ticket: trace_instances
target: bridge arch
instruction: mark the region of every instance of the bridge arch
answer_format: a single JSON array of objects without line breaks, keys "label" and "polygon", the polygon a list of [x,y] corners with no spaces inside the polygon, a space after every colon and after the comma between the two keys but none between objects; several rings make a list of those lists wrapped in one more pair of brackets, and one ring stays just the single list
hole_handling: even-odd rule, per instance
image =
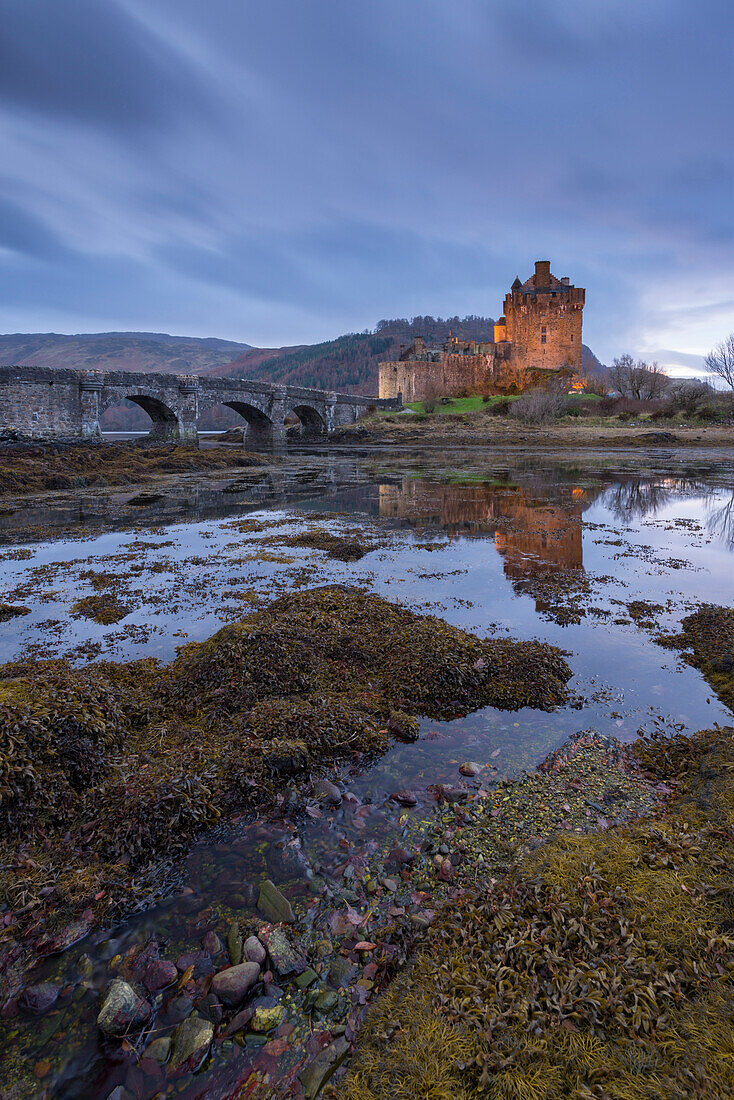
[{"label": "bridge arch", "polygon": [[104,413],[122,404],[127,401],[135,405],[146,413],[150,421],[149,436],[155,439],[177,439],[180,435],[180,421],[176,411],[158,397],[142,392],[127,392],[121,391],[110,393],[103,402],[100,411],[102,424],[104,424]]},{"label": "bridge arch", "polygon": [[314,435],[321,434],[327,431],[327,425],[322,415],[314,406],[301,403],[289,404],[288,412],[296,416],[300,422],[301,426],[301,431],[303,435]]}]

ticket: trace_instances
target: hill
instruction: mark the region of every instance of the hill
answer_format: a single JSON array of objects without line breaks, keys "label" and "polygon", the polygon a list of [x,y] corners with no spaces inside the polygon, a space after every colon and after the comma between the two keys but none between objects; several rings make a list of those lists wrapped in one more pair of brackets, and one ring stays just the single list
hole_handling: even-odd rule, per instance
[{"label": "hill", "polygon": [[206,374],[213,368],[230,362],[251,346],[247,344],[213,338],[180,337],[162,333],[109,332],[103,333],[68,335],[52,333],[0,335],[0,365],[33,365],[62,368],[115,369],[190,374]]},{"label": "hill", "polygon": [[419,316],[412,319],[380,320],[373,332],[349,334],[319,344],[267,349],[252,348],[244,352],[228,365],[212,370],[212,374],[238,377],[367,394],[377,394],[378,362],[398,357],[401,344],[410,344],[416,335],[424,335],[429,343],[441,343],[452,333],[462,339],[492,339],[494,322],[492,318],[473,316],[439,319],[431,316]]}]

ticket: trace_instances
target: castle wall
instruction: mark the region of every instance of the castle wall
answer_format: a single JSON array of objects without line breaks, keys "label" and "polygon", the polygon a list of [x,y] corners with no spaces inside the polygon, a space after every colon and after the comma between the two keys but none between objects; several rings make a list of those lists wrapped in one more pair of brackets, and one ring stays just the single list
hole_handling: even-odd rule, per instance
[{"label": "castle wall", "polygon": [[400,393],[404,403],[422,401],[431,396],[451,396],[465,390],[475,391],[493,380],[494,374],[494,356],[490,353],[474,355],[442,353],[440,361],[408,360],[397,362],[384,362],[379,365],[379,398],[396,398]]},{"label": "castle wall", "polygon": [[554,369],[566,366],[580,372],[582,363],[582,325],[584,290],[574,287],[564,291],[538,292],[534,297],[517,290],[507,295],[504,304],[508,339],[512,346],[511,359],[514,364],[529,368]]}]

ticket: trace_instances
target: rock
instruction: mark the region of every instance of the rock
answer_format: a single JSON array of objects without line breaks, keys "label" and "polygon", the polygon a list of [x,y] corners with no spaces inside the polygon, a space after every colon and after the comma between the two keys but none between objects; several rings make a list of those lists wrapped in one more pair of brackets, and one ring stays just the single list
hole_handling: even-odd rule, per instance
[{"label": "rock", "polygon": [[156,993],[170,985],[177,979],[178,975],[177,967],[173,962],[166,960],[155,960],[149,964],[144,977],[144,983],[147,989],[152,993]]},{"label": "rock", "polygon": [[177,1023],[186,1018],[192,1011],[194,1006],[192,997],[187,996],[180,996],[172,999],[166,1007],[166,1015],[169,1021]]},{"label": "rock", "polygon": [[243,954],[243,945],[238,922],[234,919],[230,924],[227,936],[227,946],[230,959],[232,965],[236,965],[242,962]]},{"label": "rock", "polygon": [[399,884],[398,880],[388,877],[384,877],[381,881],[385,889],[392,893],[396,892],[399,888]]},{"label": "rock", "polygon": [[267,879],[261,885],[258,899],[257,907],[266,918],[273,923],[281,922],[294,923],[295,917],[291,906],[287,899],[271,880]]},{"label": "rock", "polygon": [[203,950],[210,955],[217,955],[223,950],[223,946],[219,937],[215,932],[210,930],[204,937],[202,943]]},{"label": "rock", "polygon": [[441,785],[439,789],[444,799],[451,804],[458,802],[465,801],[468,797],[469,792],[464,789]]},{"label": "rock", "polygon": [[176,962],[176,966],[181,973],[183,973],[193,966],[193,978],[198,979],[212,973],[215,967],[209,954],[204,951],[191,951],[184,953],[177,958]]},{"label": "rock", "polygon": [[134,1095],[126,1088],[122,1085],[118,1085],[107,1096],[106,1100],[135,1100]]},{"label": "rock", "polygon": [[296,987],[302,990],[307,988],[313,984],[318,978],[318,974],[311,968],[306,969],[294,979]]},{"label": "rock", "polygon": [[306,959],[298,953],[282,930],[276,928],[271,930],[267,937],[267,946],[270,957],[276,970],[282,975],[303,971],[306,965]]},{"label": "rock", "polygon": [[220,1001],[216,994],[210,992],[201,1001],[197,1002],[197,1009],[200,1015],[215,1025],[216,1028],[221,1022],[223,1013]]},{"label": "rock", "polygon": [[315,781],[313,785],[314,796],[320,800],[336,806],[342,802],[342,794],[337,786],[325,778],[322,778]]},{"label": "rock", "polygon": [[265,962],[266,956],[266,951],[259,939],[252,934],[244,943],[242,950],[243,957],[248,961],[254,962],[261,966]]},{"label": "rock", "polygon": [[406,807],[411,807],[417,805],[417,797],[412,791],[406,790],[401,790],[391,795],[391,799]]},{"label": "rock", "polygon": [[403,742],[407,743],[414,742],[418,736],[418,730],[417,726],[412,728],[404,725],[400,722],[393,718],[390,718],[387,723],[387,730],[390,735]]},{"label": "rock", "polygon": [[166,1062],[169,1056],[171,1047],[171,1037],[161,1037],[152,1041],[145,1049],[143,1056],[152,1060],[162,1065]]},{"label": "rock", "polygon": [[259,979],[260,973],[259,964],[247,961],[218,972],[212,980],[211,990],[227,1005],[234,1006],[241,1003],[250,987]]},{"label": "rock", "polygon": [[349,1046],[347,1041],[342,1035],[317,1055],[301,1073],[299,1079],[303,1087],[305,1100],[313,1100],[345,1059]]},{"label": "rock", "polygon": [[35,1014],[42,1014],[54,1005],[59,995],[59,987],[51,982],[44,982],[28,988],[21,994],[20,1003],[25,1009]]},{"label": "rock", "polygon": [[328,983],[337,988],[342,988],[350,984],[354,977],[358,969],[356,965],[342,956],[335,956],[330,965],[328,975]]},{"label": "rock", "polygon": [[248,1025],[254,1014],[254,1010],[251,1005],[247,1007],[236,1014],[227,1027],[225,1033],[226,1036],[232,1036]]},{"label": "rock", "polygon": [[461,775],[469,777],[474,777],[480,774],[482,767],[479,763],[470,761],[460,764],[459,771]]},{"label": "rock", "polygon": [[91,978],[94,970],[94,965],[92,960],[88,954],[84,953],[78,959],[76,965],[77,972],[83,979],[87,980]]},{"label": "rock", "polygon": [[338,994],[333,990],[327,989],[318,994],[314,1002],[315,1009],[321,1014],[325,1014],[335,1008],[338,1002]]},{"label": "rock", "polygon": [[120,979],[113,979],[105,993],[97,1020],[98,1027],[107,1034],[120,1035],[142,1024],[150,1017],[151,1007],[148,1002],[141,998],[128,983]]},{"label": "rock", "polygon": [[210,1022],[197,1016],[191,1016],[178,1025],[172,1036],[172,1053],[169,1069],[173,1070],[186,1062],[195,1060],[197,1064],[202,1061],[212,1041],[214,1033],[214,1027]]},{"label": "rock", "polygon": [[257,1006],[250,1023],[250,1026],[253,1031],[261,1033],[267,1032],[272,1030],[280,1024],[285,1014],[285,1010],[279,1005],[269,1006]]}]

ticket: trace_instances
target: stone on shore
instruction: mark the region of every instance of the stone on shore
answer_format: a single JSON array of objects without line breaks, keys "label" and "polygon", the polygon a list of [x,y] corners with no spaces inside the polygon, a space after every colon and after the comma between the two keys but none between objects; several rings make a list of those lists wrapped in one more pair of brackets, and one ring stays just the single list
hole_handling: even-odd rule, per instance
[{"label": "stone on shore", "polygon": [[283,931],[277,928],[271,930],[267,938],[267,946],[274,968],[282,975],[303,971],[306,965],[306,960],[293,946]]},{"label": "stone on shore", "polygon": [[242,952],[246,960],[261,965],[265,962],[266,956],[266,951],[259,939],[255,935],[251,935],[244,943]]},{"label": "stone on shore", "polygon": [[59,995],[59,987],[51,982],[44,982],[26,989],[21,996],[20,1003],[25,1009],[35,1014],[42,1014],[54,1005]]}]

